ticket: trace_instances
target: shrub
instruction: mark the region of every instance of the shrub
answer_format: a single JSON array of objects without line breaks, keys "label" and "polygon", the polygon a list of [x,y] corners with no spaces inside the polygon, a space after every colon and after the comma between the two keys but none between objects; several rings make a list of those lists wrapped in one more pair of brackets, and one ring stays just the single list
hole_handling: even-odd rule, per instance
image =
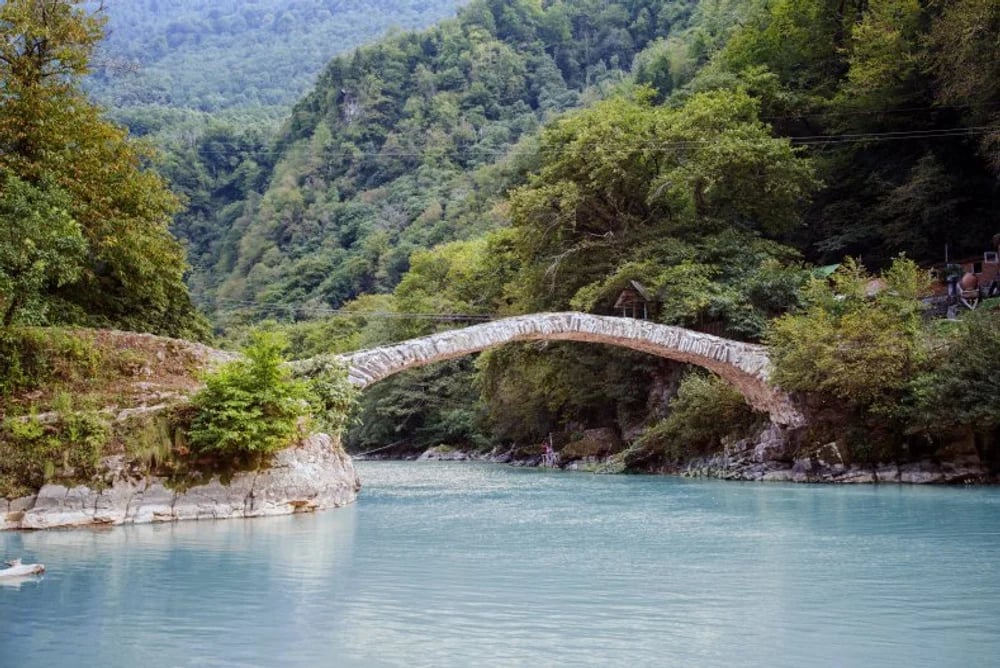
[{"label": "shrub", "polygon": [[319,356],[313,360],[309,368],[302,371],[308,382],[314,416],[318,427],[332,435],[340,435],[347,427],[357,404],[358,390],[349,382],[347,368],[333,357],[327,356]]},{"label": "shrub", "polygon": [[89,337],[83,333],[53,328],[0,328],[0,396],[9,396],[17,392],[34,389],[52,384],[65,384],[94,376],[100,369],[103,361],[100,352]]},{"label": "shrub", "polygon": [[9,498],[34,493],[46,482],[56,477],[75,482],[86,482],[97,473],[102,452],[110,437],[110,431],[106,420],[96,411],[74,411],[66,400],[56,416],[45,420],[36,415],[7,418],[0,428],[0,496]]},{"label": "shrub", "polygon": [[696,370],[688,374],[683,380],[675,397],[670,401],[670,415],[645,431],[625,454],[625,463],[629,469],[650,468],[670,462],[676,462],[707,453],[721,447],[723,439],[730,436],[748,434],[756,425],[758,418],[739,392],[722,379]]},{"label": "shrub", "polygon": [[1000,427],[1000,312],[993,310],[983,310],[969,314],[955,326],[932,371],[921,376],[914,384],[915,404],[914,421],[932,430],[960,426],[971,426],[984,431]]},{"label": "shrub", "polygon": [[871,295],[874,278],[849,257],[832,277],[832,284],[815,278],[805,292],[806,309],[784,316],[773,322],[768,338],[774,371],[771,380],[786,390],[824,394],[863,414],[893,416],[905,398],[912,381],[925,363],[926,353],[923,340],[920,296],[926,279],[912,261],[900,258],[880,277],[884,288]]},{"label": "shrub", "polygon": [[218,454],[231,457],[246,455],[266,455],[290,444],[300,435],[300,422],[309,416],[310,401],[315,399],[307,383],[293,378],[282,357],[286,344],[282,337],[270,332],[257,332],[251,336],[251,341],[244,351],[244,358],[227,364],[216,371],[205,376],[206,387],[193,397],[192,402],[197,411],[188,434],[189,445],[196,452]]}]

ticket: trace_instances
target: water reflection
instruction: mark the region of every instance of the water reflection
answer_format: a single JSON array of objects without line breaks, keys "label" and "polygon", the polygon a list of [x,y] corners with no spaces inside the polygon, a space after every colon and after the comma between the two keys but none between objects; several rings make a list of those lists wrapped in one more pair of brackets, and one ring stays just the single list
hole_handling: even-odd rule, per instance
[{"label": "water reflection", "polygon": [[33,575],[29,576],[13,577],[8,577],[0,578],[0,587],[12,589],[19,589],[25,586],[37,585],[41,583],[45,576]]}]

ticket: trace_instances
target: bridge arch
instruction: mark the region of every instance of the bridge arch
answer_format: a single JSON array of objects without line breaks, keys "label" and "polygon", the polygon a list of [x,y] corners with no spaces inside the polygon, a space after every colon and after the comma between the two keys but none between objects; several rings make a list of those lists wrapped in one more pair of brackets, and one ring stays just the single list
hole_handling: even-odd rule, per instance
[{"label": "bridge arch", "polygon": [[801,425],[804,419],[788,395],[768,383],[770,360],[765,346],[735,341],[703,333],[641,320],[570,312],[517,316],[439,333],[386,346],[334,356],[348,367],[351,382],[361,389],[404,370],[456,358],[513,342],[526,341],[577,341],[618,346],[685,363],[701,366],[718,375],[740,391],[752,407],[769,413],[774,423],[791,426]]}]

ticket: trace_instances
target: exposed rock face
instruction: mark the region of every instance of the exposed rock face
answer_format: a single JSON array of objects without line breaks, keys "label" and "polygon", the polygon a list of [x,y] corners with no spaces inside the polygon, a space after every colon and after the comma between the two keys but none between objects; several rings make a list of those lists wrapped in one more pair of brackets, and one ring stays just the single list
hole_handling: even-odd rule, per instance
[{"label": "exposed rock face", "polygon": [[[84,486],[69,488],[59,485],[46,485],[34,496],[11,500],[0,500],[0,530],[35,529],[97,525],[114,525],[201,519],[249,518],[307,512],[342,506],[354,502],[360,485],[351,460],[339,445],[325,434],[317,434],[306,440],[301,446],[287,449],[276,454],[271,468],[265,471],[238,473],[225,485],[217,476],[207,483],[181,491],[170,490],[159,478],[131,479],[124,475],[116,475],[110,487],[99,490]],[[113,459],[106,464],[113,469],[121,464]]]},{"label": "exposed rock face", "polygon": [[983,463],[973,449],[944,448],[935,454],[936,460],[927,459],[902,464],[886,463],[875,465],[862,465],[845,463],[836,444],[830,443],[801,452],[791,445],[794,440],[794,433],[779,426],[771,425],[755,438],[742,440],[727,447],[724,452],[688,462],[679,472],[686,477],[707,477],[734,480],[776,482],[839,483],[853,484],[864,483],[949,484],[994,482],[989,467]]},{"label": "exposed rock face", "polygon": [[[788,395],[768,384],[770,363],[766,347],[732,340],[675,327],[635,319],[569,312],[535,314],[504,319],[415,339],[390,346],[341,355],[335,358],[349,367],[351,382],[362,388],[406,369],[451,359],[517,341],[550,340],[566,340],[613,345],[637,350],[661,357],[706,368],[728,381],[757,409],[768,412],[775,423],[794,426],[804,424],[804,418]],[[303,372],[323,359],[292,362],[293,368]]]}]

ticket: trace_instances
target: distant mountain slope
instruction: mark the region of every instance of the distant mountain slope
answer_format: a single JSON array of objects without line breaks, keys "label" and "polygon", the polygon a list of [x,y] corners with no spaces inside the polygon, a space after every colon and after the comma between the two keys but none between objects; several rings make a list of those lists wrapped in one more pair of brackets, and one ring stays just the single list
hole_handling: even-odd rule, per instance
[{"label": "distant mountain slope", "polygon": [[[360,294],[389,291],[407,269],[411,251],[458,238],[466,238],[500,224],[492,209],[497,198],[530,164],[534,151],[523,151],[523,161],[504,159],[515,145],[556,113],[595,101],[625,80],[634,58],[649,43],[687,25],[694,3],[687,0],[579,0],[545,3],[528,0],[474,0],[456,18],[427,31],[396,35],[333,60],[319,78],[316,88],[294,107],[291,119],[266,157],[273,166],[261,196],[253,192],[240,207],[228,206],[209,225],[179,230],[191,243],[191,256],[197,270],[192,282],[202,301],[224,312],[247,303],[336,307]],[[212,155],[221,148],[205,147]]]},{"label": "distant mountain slope", "polygon": [[[422,28],[453,14],[464,0],[104,0],[109,22],[98,68],[90,82],[91,91],[103,104],[115,109],[153,105],[212,112],[233,107],[288,107],[313,84],[316,75],[331,57],[383,35],[389,28]],[[93,9],[98,3],[92,0],[84,3]]]}]

